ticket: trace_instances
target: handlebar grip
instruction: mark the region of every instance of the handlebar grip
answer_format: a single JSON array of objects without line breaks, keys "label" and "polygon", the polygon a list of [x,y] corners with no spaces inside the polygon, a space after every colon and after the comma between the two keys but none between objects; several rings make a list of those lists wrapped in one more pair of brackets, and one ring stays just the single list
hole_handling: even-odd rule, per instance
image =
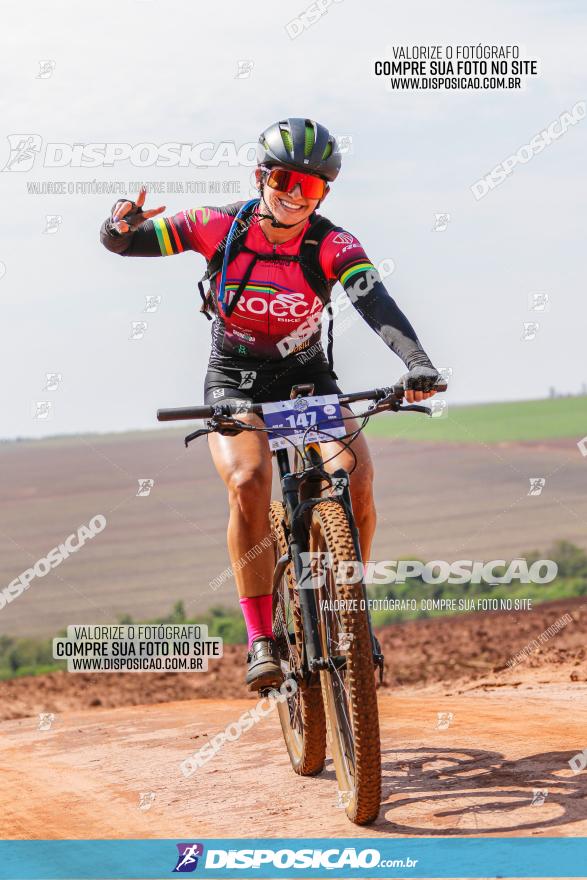
[{"label": "handlebar grip", "polygon": [[238,416],[244,412],[251,412],[257,414],[261,414],[263,405],[259,403],[253,405],[248,401],[234,399],[214,406],[206,405],[179,408],[161,409],[157,410],[157,421],[203,420],[210,419],[215,415],[219,413],[226,416],[234,415]]},{"label": "handlebar grip", "polygon": [[[402,383],[398,383],[393,386],[392,390],[395,396],[401,399],[405,396],[405,389]],[[433,390],[437,392],[445,392],[449,385],[445,382],[441,382],[434,385]]]},{"label": "handlebar grip", "polygon": [[213,407],[209,406],[197,406],[193,407],[159,409],[157,412],[157,420],[161,422],[170,421],[204,419],[211,418],[213,414]]}]

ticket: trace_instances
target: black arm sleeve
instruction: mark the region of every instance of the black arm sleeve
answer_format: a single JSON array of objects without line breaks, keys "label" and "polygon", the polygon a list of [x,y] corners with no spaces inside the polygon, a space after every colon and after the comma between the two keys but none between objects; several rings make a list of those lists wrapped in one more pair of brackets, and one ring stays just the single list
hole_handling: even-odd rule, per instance
[{"label": "black arm sleeve", "polygon": [[410,322],[387,291],[375,270],[371,269],[354,275],[344,286],[345,291],[356,309],[366,322],[381,338],[389,348],[397,354],[409,369],[419,366],[432,366],[430,359],[423,348]]},{"label": "black arm sleeve", "polygon": [[123,200],[118,200],[112,208],[111,217],[104,221],[100,230],[100,240],[108,250],[123,256],[138,256],[143,257],[166,256],[196,249],[193,236],[196,220],[193,216],[192,227],[189,226],[186,212],[181,212],[173,216],[168,216],[145,220],[143,212],[136,204],[131,202],[132,209],[123,217],[131,227],[131,231],[124,233],[118,233],[114,226],[111,218],[116,208]]},{"label": "black arm sleeve", "polygon": [[162,256],[161,250],[152,220],[147,220],[134,231],[118,234],[113,229],[110,219],[106,219],[102,225],[100,231],[100,239],[102,243],[109,251],[125,256]]}]

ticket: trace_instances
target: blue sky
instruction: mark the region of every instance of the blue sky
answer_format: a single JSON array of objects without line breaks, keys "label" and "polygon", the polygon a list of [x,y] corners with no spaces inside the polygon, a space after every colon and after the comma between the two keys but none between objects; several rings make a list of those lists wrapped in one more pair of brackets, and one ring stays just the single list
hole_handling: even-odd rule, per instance
[{"label": "blue sky", "polygon": [[[1,101],[0,166],[9,158],[8,134],[37,133],[45,143],[251,142],[269,122],[287,115],[310,115],[352,139],[352,150],[322,212],[360,237],[374,263],[392,258],[396,268],[387,285],[414,324],[435,363],[453,368],[451,403],[546,396],[551,385],[563,392],[576,392],[587,379],[584,344],[586,306],[580,254],[584,251],[585,155],[587,121],[581,121],[480,201],[474,200],[470,186],[587,95],[584,54],[586,14],[574,3],[359,2],[347,0],[332,4],[319,21],[292,40],[284,26],[304,9],[304,3],[225,2],[216,9],[184,2],[121,0],[94,6],[35,2],[5,9],[0,65],[4,87]],[[107,253],[98,243],[98,229],[115,198],[103,194],[33,195],[26,184],[53,181],[237,181],[242,199],[248,196],[250,167],[138,168],[126,161],[109,168],[46,168],[37,162],[30,171],[0,173],[5,223],[0,248],[2,327],[2,437],[153,427],[156,407],[201,402],[210,326],[200,314],[196,283],[204,269],[203,259],[193,253],[159,260],[124,260]],[[372,74],[373,62],[400,44],[479,44],[520,44],[523,57],[540,60],[540,76],[529,79],[523,92],[391,92]],[[395,381],[403,366],[359,320],[336,340],[336,370],[346,391]],[[215,194],[153,196],[148,204],[166,204],[169,213],[201,204],[222,204],[240,197]],[[549,311],[539,314],[528,311],[528,296],[538,292],[549,294]],[[50,420],[33,419],[34,404],[47,399],[54,403]],[[46,214],[63,217],[57,234],[44,234]],[[143,339],[129,340],[132,321],[149,323]],[[522,341],[523,323],[539,321],[535,340]],[[52,77],[38,79],[40,59],[56,62]],[[445,232],[432,231],[436,212],[452,217]],[[157,313],[144,314],[145,296],[161,296]],[[62,374],[58,390],[43,390],[48,372]],[[238,60],[254,62],[249,78],[236,77]]]}]

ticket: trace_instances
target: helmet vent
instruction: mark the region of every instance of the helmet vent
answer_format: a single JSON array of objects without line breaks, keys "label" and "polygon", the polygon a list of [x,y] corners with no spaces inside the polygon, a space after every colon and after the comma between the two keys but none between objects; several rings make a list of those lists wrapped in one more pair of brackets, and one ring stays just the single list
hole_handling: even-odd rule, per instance
[{"label": "helmet vent", "polygon": [[314,126],[310,122],[306,121],[305,128],[304,155],[305,158],[310,158],[314,145],[315,141]]},{"label": "helmet vent", "polygon": [[284,128],[281,128],[281,133],[282,139],[286,149],[293,158],[293,142],[290,131]]}]

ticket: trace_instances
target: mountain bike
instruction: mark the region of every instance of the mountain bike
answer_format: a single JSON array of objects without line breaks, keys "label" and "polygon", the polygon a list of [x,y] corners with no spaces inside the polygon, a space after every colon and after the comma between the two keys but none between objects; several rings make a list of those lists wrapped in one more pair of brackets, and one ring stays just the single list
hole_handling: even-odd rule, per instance
[{"label": "mountain bike", "polygon": [[[294,772],[303,776],[314,776],[323,770],[328,739],[339,790],[339,803],[351,821],[362,826],[377,819],[381,797],[380,737],[376,690],[376,672],[382,681],[384,658],[372,629],[357,530],[351,504],[349,473],[341,468],[328,473],[320,444],[336,438],[352,451],[352,442],[373,415],[387,411],[401,412],[414,411],[430,414],[430,408],[416,404],[403,405],[404,387],[399,385],[350,394],[313,397],[313,385],[294,385],[290,400],[262,404],[237,399],[214,405],[158,410],[158,421],[205,419],[208,425],[186,436],[185,443],[215,431],[233,436],[243,431],[266,431],[278,466],[283,500],[270,502],[269,528],[275,550],[273,585],[273,612],[274,634],[284,678],[296,686],[288,688],[288,698],[277,703],[284,738]],[[359,401],[371,402],[364,413],[344,416],[342,408]],[[246,422],[237,417],[248,411],[262,417],[262,424]],[[354,417],[360,421],[358,428],[348,432],[344,423]],[[287,446],[294,448],[292,466]],[[435,390],[444,391],[447,385],[437,385]]]}]

